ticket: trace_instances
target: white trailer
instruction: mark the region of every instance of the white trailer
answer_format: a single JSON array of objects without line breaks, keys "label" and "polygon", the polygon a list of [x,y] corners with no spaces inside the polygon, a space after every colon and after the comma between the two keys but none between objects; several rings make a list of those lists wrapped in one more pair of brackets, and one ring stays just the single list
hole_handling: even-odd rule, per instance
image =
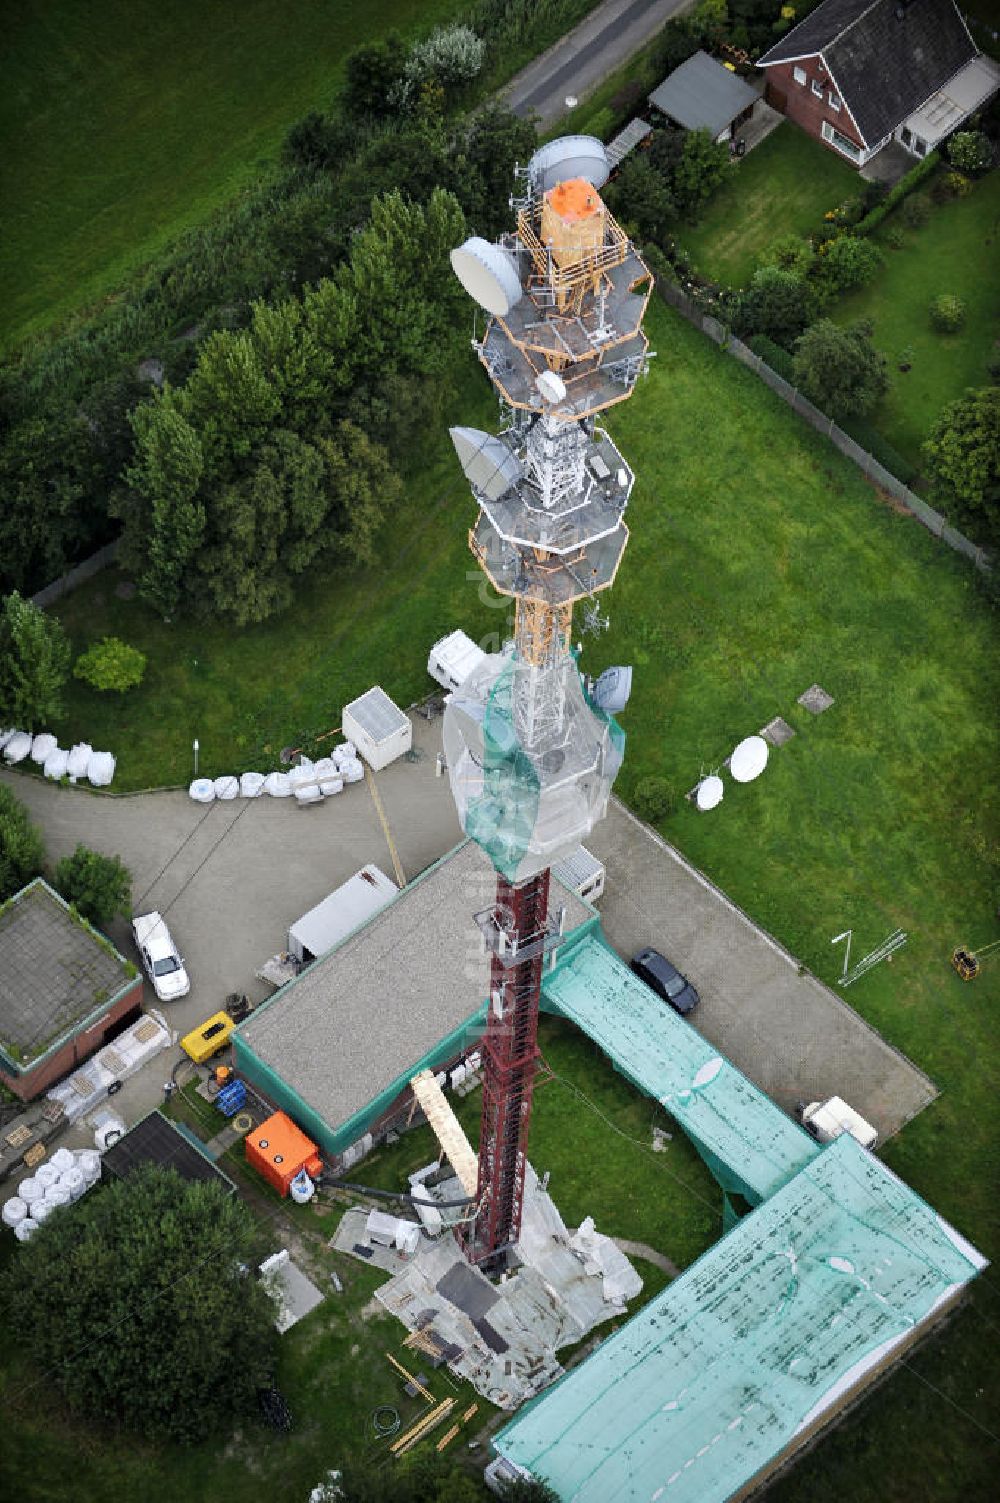
[{"label": "white trailer", "polygon": [[447,691],[454,691],[480,664],[487,654],[462,630],[455,630],[435,643],[430,651],[428,659],[428,674]]},{"label": "white trailer", "polygon": [[375,686],[345,707],[342,716],[343,734],[354,743],[360,756],[377,772],[410,750],[412,743],[412,725],[408,717],[379,686]]},{"label": "white trailer", "polygon": [[288,952],[302,965],[326,953],[342,940],[384,908],[398,892],[396,884],[376,866],[368,864],[293,924],[288,931]]},{"label": "white trailer", "polygon": [[821,1143],[825,1144],[833,1141],[846,1131],[864,1148],[873,1150],[877,1143],[878,1137],[876,1129],[842,1099],[835,1096],[821,1102],[815,1102],[798,1107],[797,1113],[805,1129]]}]

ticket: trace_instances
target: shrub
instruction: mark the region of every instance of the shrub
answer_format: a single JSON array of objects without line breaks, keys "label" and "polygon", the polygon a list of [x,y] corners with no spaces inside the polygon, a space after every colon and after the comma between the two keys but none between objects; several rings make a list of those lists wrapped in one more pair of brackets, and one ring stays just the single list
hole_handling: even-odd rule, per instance
[{"label": "shrub", "polygon": [[987,358],[986,365],[987,371],[994,382],[1000,380],[1000,339],[994,342]]},{"label": "shrub", "polygon": [[855,233],[859,235],[868,234],[881,223],[897,204],[901,203],[914,193],[920,184],[934,173],[940,159],[937,152],[933,151],[921,160],[890,190],[889,194],[868,213],[855,227]]},{"label": "shrub", "polygon": [[815,296],[813,290],[804,280],[793,273],[776,267],[764,267],[755,273],[748,288],[740,295],[734,314],[735,329],[741,334],[765,334],[779,343],[789,346],[807,327],[815,312]]},{"label": "shrub", "polygon": [[73,904],[84,918],[98,927],[106,926],[118,913],[128,916],[131,911],[131,875],[118,856],[109,857],[78,844],[73,854],[62,859],[56,866],[54,877],[55,886],[68,903]]},{"label": "shrub", "polygon": [[907,198],[900,207],[899,215],[902,222],[908,229],[918,229],[926,223],[930,215],[931,203],[927,193],[916,193]]},{"label": "shrub", "polygon": [[824,253],[817,261],[816,275],[823,286],[831,292],[838,293],[862,286],[873,278],[881,263],[882,257],[878,247],[869,240],[852,235],[843,235],[829,244]]},{"label": "shrub", "polygon": [[935,330],[941,333],[949,334],[958,332],[965,320],[966,308],[964,302],[954,294],[943,293],[932,299],[930,307],[930,321]]},{"label": "shrub", "polygon": [[893,225],[888,227],[883,236],[883,242],[890,250],[898,250],[903,248],[906,243],[906,237],[903,230],[900,226]]},{"label": "shrub", "polygon": [[485,43],[469,26],[456,24],[437,28],[425,41],[417,43],[412,49],[406,62],[402,82],[397,92],[400,101],[407,104],[415,103],[422,84],[432,80],[446,90],[459,87],[475,78],[482,69],[485,53]]},{"label": "shrub", "polygon": [[910,485],[916,477],[917,468],[900,454],[868,421],[860,418],[848,419],[844,425],[850,436],[892,475],[904,485]]},{"label": "shrub", "polygon": [[777,240],[760,255],[758,267],[771,266],[792,272],[801,277],[807,274],[814,260],[814,251],[810,242],[793,233],[787,233]]},{"label": "shrub", "polygon": [[765,335],[754,335],[747,342],[749,348],[756,354],[774,371],[791,384],[794,379],[794,360],[791,354]]},{"label": "shrub", "polygon": [[972,189],[972,185],[969,179],[959,172],[952,171],[945,174],[935,182],[933,192],[935,197],[940,201],[945,201],[961,198],[968,195]]},{"label": "shrub", "polygon": [[677,804],[677,796],[673,785],[666,779],[660,776],[650,776],[640,780],[636,785],[633,800],[636,809],[641,817],[652,823],[656,823],[673,813]]},{"label": "shrub", "polygon": [[980,131],[959,131],[951,138],[946,148],[949,161],[962,172],[982,172],[990,166],[992,159],[992,148],[988,137]]},{"label": "shrub", "polygon": [[30,821],[27,810],[6,785],[0,783],[0,904],[41,873],[45,854],[40,832]]},{"label": "shrub", "polygon": [[836,419],[867,413],[884,393],[888,384],[885,358],[871,344],[871,325],[863,321],[843,328],[824,318],[808,329],[796,343],[794,366],[796,384],[806,397],[824,412]]},{"label": "shrub", "polygon": [[124,692],[142,682],[147,660],[143,653],[118,638],[108,637],[94,644],[78,658],[73,670],[74,677],[84,680],[100,691],[114,690]]}]

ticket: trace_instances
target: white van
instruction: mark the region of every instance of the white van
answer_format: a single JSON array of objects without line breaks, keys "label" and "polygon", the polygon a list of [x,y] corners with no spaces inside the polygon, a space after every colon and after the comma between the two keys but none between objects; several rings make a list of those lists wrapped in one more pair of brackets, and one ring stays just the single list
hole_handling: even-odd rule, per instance
[{"label": "white van", "polygon": [[876,1129],[842,1099],[835,1096],[821,1102],[814,1102],[807,1105],[801,1104],[796,1108],[796,1113],[805,1129],[822,1144],[833,1141],[846,1131],[864,1148],[871,1150],[877,1145],[878,1137]]}]

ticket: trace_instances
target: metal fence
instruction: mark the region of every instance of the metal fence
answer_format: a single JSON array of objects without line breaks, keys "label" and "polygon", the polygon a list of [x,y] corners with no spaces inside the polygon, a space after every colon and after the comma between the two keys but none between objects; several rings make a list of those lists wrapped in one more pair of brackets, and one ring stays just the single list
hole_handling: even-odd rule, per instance
[{"label": "metal fence", "polygon": [[105,568],[114,561],[118,551],[119,539],[110,542],[55,581],[46,586],[31,597],[33,603],[40,607],[47,607]]},{"label": "metal fence", "polygon": [[898,479],[829,417],[814,406],[790,383],[778,374],[740,340],[728,332],[719,320],[701,311],[679,286],[660,279],[656,287],[663,299],[735,359],[753,371],[795,411],[827,438],[864,473],[867,478],[898,501],[932,533],[953,549],[969,558],[978,569],[986,571],[992,567],[989,554],[948,524],[945,518]]}]

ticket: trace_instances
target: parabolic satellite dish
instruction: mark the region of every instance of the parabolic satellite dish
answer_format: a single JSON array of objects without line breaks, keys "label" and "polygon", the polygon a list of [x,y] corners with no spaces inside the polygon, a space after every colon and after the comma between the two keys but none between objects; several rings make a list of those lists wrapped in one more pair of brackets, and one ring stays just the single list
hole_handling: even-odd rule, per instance
[{"label": "parabolic satellite dish", "polygon": [[554,371],[546,369],[535,378],[535,385],[542,396],[547,402],[554,403],[562,402],[568,393],[564,380]]},{"label": "parabolic satellite dish", "polygon": [[730,763],[730,772],[735,781],[748,784],[761,774],[767,763],[769,751],[766,741],[757,734],[746,738],[737,745],[733,752]]},{"label": "parabolic satellite dish", "polygon": [[467,292],[478,304],[491,314],[503,317],[515,306],[522,296],[522,288],[515,261],[511,254],[499,246],[480,237],[471,237],[450,253],[453,270]]},{"label": "parabolic satellite dish", "polygon": [[724,785],[722,779],[716,775],[710,775],[702,780],[698,786],[695,798],[696,806],[699,811],[707,811],[717,807],[724,797]]}]

